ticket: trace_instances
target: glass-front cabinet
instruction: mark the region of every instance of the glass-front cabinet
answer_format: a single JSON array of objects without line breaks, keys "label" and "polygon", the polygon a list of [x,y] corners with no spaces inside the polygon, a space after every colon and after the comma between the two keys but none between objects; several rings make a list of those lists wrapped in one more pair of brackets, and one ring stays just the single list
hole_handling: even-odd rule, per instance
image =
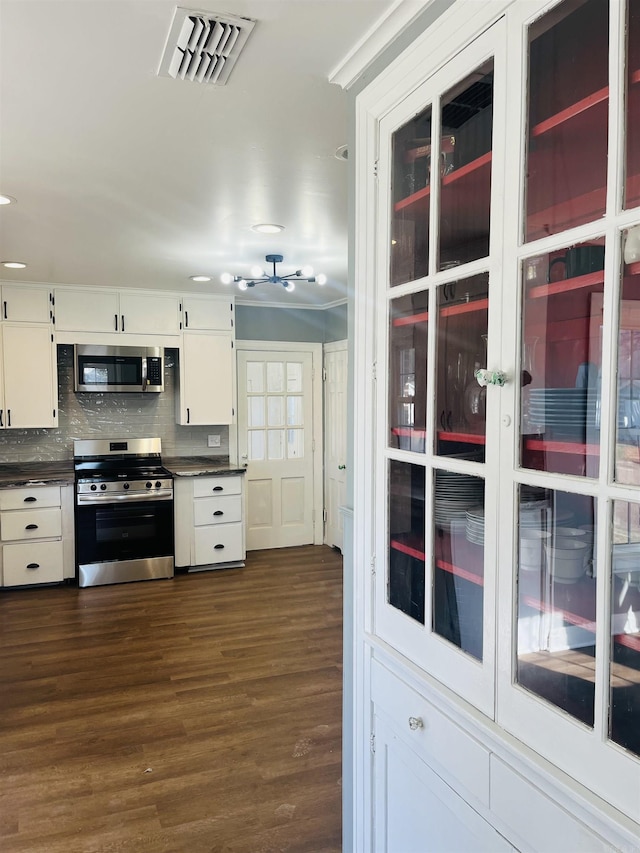
[{"label": "glass-front cabinet", "polygon": [[379,117],[376,225],[376,368],[373,524],[375,563],[370,633],[549,762],[640,824],[640,1],[564,0],[558,3],[503,3],[504,14]]}]

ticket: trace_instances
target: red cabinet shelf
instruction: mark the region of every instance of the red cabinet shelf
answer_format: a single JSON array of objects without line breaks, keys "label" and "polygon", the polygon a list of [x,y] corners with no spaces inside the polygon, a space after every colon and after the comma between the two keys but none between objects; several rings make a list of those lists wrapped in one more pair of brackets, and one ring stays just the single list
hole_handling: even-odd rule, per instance
[{"label": "red cabinet shelf", "polygon": [[397,327],[419,324],[428,320],[428,312],[422,312],[420,313],[403,317],[397,317],[392,320],[392,326]]},{"label": "red cabinet shelf", "polygon": [[577,442],[548,440],[540,439],[533,439],[527,438],[524,442],[525,449],[530,450],[539,450],[548,452],[565,453],[563,454],[591,455],[595,456],[599,455],[599,445],[581,443]]},{"label": "red cabinet shelf", "polygon": [[533,299],[542,298],[598,285],[603,284],[604,280],[604,271],[600,270],[584,275],[550,283],[533,286],[527,293],[527,297]]},{"label": "red cabinet shelf", "polygon": [[488,298],[484,298],[476,300],[448,306],[443,306],[440,310],[440,316],[443,317],[453,316],[467,313],[484,311],[488,310],[488,306],[489,302]]},{"label": "red cabinet shelf", "polygon": [[437,436],[438,440],[454,442],[459,442],[482,445],[486,445],[486,436],[483,434],[468,433],[462,432],[438,431]]},{"label": "red cabinet shelf", "polygon": [[[489,152],[445,176],[442,181],[443,199],[443,207],[445,203],[445,189],[460,184],[460,188],[471,205],[476,200],[488,204],[489,200],[491,152]],[[411,214],[426,216],[429,212],[429,199],[431,186],[427,186],[394,204],[394,210],[397,212],[408,209]],[[485,195],[483,199],[478,199],[478,193]]]}]

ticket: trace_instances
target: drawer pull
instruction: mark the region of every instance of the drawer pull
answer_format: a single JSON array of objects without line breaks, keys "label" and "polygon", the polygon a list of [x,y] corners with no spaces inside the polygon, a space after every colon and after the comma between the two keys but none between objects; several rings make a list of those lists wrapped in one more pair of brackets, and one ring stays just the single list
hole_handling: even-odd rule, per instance
[{"label": "drawer pull", "polygon": [[25,526],[25,530],[34,530],[38,529],[38,525],[33,523]]},{"label": "drawer pull", "polygon": [[214,546],[214,549],[219,550],[219,549],[223,549],[225,547],[224,544],[219,543]]},{"label": "drawer pull", "polygon": [[29,569],[34,570],[40,568],[40,565],[37,563],[29,563],[31,564],[27,564],[26,568]]},{"label": "drawer pull", "polygon": [[34,496],[29,496],[25,498],[24,497],[24,502],[34,502],[38,499]]},{"label": "drawer pull", "polygon": [[215,516],[220,516],[224,514],[225,513],[221,510],[217,510],[213,512],[214,517]]},{"label": "drawer pull", "polygon": [[410,730],[415,731],[425,727],[421,717],[417,717],[411,716],[408,721]]},{"label": "drawer pull", "polygon": [[222,491],[224,487],[220,485],[215,485],[212,490],[215,491]]}]

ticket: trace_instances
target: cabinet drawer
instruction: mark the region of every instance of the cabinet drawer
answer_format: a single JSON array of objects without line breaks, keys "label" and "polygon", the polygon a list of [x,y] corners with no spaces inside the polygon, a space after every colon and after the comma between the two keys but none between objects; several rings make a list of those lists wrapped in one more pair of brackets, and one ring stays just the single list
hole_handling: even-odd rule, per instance
[{"label": "cabinet drawer", "polygon": [[3,582],[6,586],[46,583],[62,581],[64,577],[63,564],[63,549],[62,540],[52,542],[38,542],[19,544],[11,544],[3,546]]},{"label": "cabinet drawer", "polygon": [[3,541],[36,539],[60,537],[62,533],[61,518],[61,512],[58,507],[18,511],[4,511],[0,513],[0,534]]},{"label": "cabinet drawer", "polygon": [[242,480],[241,476],[224,476],[220,477],[198,477],[194,478],[193,489],[194,498],[213,496],[219,496],[231,494],[241,494],[242,488]]},{"label": "cabinet drawer", "polygon": [[244,556],[242,544],[242,523],[222,524],[196,528],[194,532],[195,538],[195,565],[202,565],[223,562],[242,560]]},{"label": "cabinet drawer", "polygon": [[[468,792],[484,805],[489,806],[490,752],[412,688],[399,679],[377,661],[372,661],[372,697],[377,710],[382,710],[389,718],[401,737],[415,749],[422,759],[458,791]],[[410,721],[421,721],[417,728],[410,728]]]},{"label": "cabinet drawer", "polygon": [[196,526],[225,523],[240,522],[242,518],[242,501],[240,495],[230,495],[221,497],[202,498],[194,501],[194,523]]},{"label": "cabinet drawer", "polygon": [[35,486],[37,487],[14,488],[0,489],[0,510],[22,509],[61,506],[60,490],[60,486]]}]

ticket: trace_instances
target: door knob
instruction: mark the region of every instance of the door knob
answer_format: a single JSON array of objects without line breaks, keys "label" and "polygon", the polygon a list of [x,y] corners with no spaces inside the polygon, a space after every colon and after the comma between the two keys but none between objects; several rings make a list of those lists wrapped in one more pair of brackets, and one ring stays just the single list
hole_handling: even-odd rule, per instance
[{"label": "door knob", "polygon": [[346,469],[346,465],[338,465],[338,470],[344,470]]}]

